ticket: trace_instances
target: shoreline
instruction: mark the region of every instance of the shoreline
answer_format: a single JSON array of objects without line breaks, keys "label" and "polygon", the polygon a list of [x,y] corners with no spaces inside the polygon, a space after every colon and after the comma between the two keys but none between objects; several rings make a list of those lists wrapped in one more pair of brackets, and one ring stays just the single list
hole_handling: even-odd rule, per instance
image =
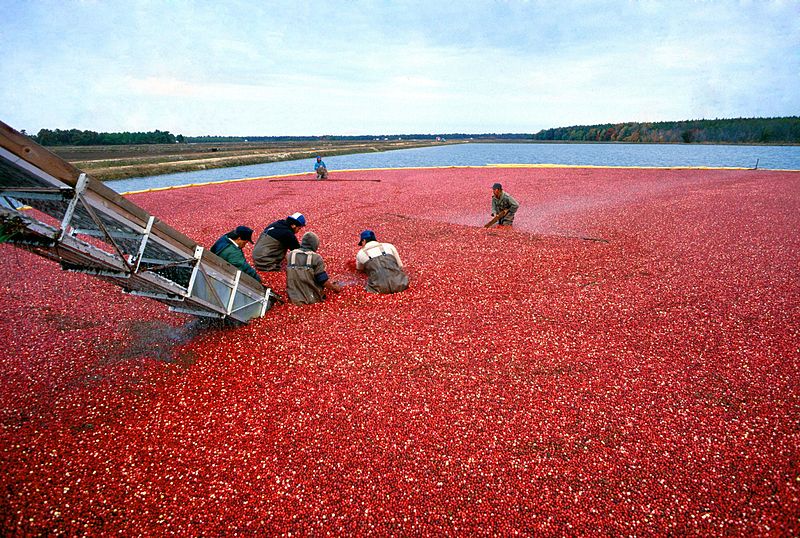
[{"label": "shoreline", "polygon": [[716,143],[678,144],[669,143],[593,141],[553,141],[489,139],[460,139],[456,140],[408,140],[372,141],[368,143],[334,142],[322,145],[306,143],[245,143],[115,146],[74,146],[52,147],[46,148],[99,181],[110,181],[188,172],[309,159],[319,155],[325,157],[357,154],[380,153],[397,150],[471,143],[483,144],[586,145],[674,145],[699,146],[788,147],[800,146],[796,144],[758,144]]},{"label": "shoreline", "polygon": [[313,158],[317,155],[325,157],[342,155],[380,152],[465,143],[469,141],[442,141],[395,140],[391,141],[371,141],[364,143],[296,144],[247,143],[237,144],[189,144],[179,145],[52,147],[46,148],[99,181],[107,181],[203,170],[253,165]]}]

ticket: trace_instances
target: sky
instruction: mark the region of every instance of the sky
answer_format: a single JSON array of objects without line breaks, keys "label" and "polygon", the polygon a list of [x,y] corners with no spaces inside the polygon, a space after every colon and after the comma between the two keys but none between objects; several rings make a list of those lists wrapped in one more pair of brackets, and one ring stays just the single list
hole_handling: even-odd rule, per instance
[{"label": "sky", "polygon": [[704,1],[547,0],[369,1],[139,0],[0,0],[0,120],[18,130],[77,129],[105,132],[162,130],[187,136],[216,135],[238,136],[481,133],[534,133],[546,128],[609,123],[800,115],[800,0]]}]

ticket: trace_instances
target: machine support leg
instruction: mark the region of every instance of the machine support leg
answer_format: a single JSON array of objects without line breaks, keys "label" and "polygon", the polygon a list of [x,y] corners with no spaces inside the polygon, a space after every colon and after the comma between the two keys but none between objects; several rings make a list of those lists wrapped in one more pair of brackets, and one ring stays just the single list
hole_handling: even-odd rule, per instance
[{"label": "machine support leg", "polygon": [[66,234],[75,211],[77,204],[79,201],[79,196],[85,189],[88,182],[88,179],[85,173],[81,173],[74,189],[74,196],[70,201],[61,222],[61,232],[57,240],[60,242]]}]

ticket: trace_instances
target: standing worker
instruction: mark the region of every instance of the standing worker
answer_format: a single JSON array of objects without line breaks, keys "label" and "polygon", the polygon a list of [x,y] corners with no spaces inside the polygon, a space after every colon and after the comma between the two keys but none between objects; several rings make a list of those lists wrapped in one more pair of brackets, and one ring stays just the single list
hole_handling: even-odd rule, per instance
[{"label": "standing worker", "polygon": [[318,181],[322,179],[327,179],[328,173],[327,168],[325,164],[322,160],[320,156],[316,156],[316,162],[314,166],[317,176]]},{"label": "standing worker", "polygon": [[325,290],[336,292],[341,291],[341,285],[331,282],[325,268],[324,259],[316,252],[320,242],[316,234],[312,232],[306,232],[303,236],[299,247],[288,253],[286,273],[287,277],[286,288],[289,299],[294,305],[311,304],[323,301],[325,297]]},{"label": "standing worker", "polygon": [[211,252],[215,254],[224,260],[257,280],[261,283],[261,278],[252,266],[247,263],[243,251],[244,246],[248,243],[253,243],[252,238],[253,230],[245,226],[238,226],[232,231],[227,233],[218,239],[211,248]]},{"label": "standing worker", "polygon": [[299,243],[296,236],[300,229],[306,225],[306,219],[301,213],[297,212],[283,219],[276,221],[267,226],[258,239],[253,250],[253,258],[256,268],[263,271],[280,271],[281,263],[287,251],[299,248]]},{"label": "standing worker", "polygon": [[497,221],[499,226],[512,226],[516,212],[519,207],[518,202],[507,193],[503,191],[503,186],[499,183],[495,183],[492,187],[493,191],[492,204],[492,217],[500,217]]},{"label": "standing worker", "polygon": [[388,294],[403,291],[409,287],[409,279],[403,269],[403,264],[395,247],[389,243],[378,243],[375,234],[372,230],[364,230],[360,235],[359,245],[363,248],[356,254],[356,268],[367,273],[368,279],[366,286],[366,292]]}]

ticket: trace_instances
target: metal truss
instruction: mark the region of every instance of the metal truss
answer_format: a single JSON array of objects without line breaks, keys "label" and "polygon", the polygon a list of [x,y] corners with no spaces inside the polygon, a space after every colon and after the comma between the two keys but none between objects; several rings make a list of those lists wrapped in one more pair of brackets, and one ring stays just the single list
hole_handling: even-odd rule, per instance
[{"label": "metal truss", "polygon": [[278,297],[258,282],[101,183],[93,179],[0,121],[0,235],[4,241],[59,263],[64,270],[90,274],[121,287],[126,294],[150,298],[169,305],[170,310],[200,316],[235,320],[243,323],[264,315]]}]

